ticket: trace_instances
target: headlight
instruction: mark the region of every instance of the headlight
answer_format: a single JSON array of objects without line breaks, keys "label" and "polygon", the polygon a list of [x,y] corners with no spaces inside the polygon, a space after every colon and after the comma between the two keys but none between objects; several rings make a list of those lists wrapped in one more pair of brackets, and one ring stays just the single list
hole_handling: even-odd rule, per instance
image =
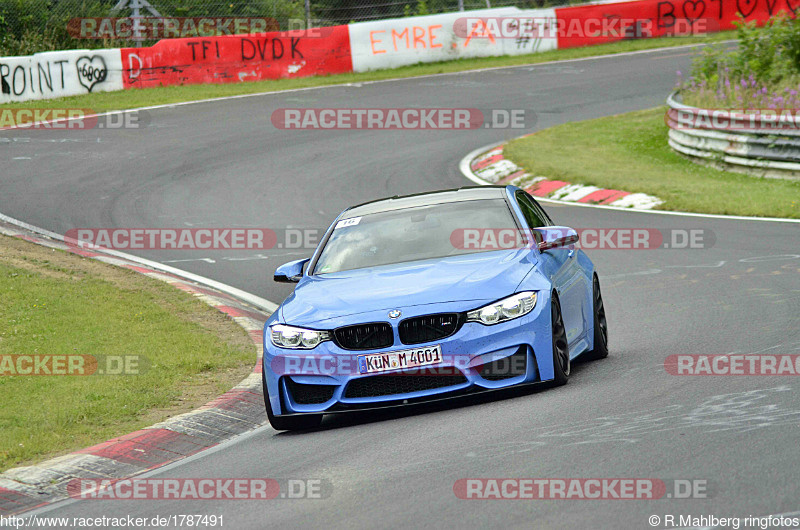
[{"label": "headlight", "polygon": [[536,301],[536,292],[522,292],[478,309],[467,312],[467,321],[480,322],[487,325],[491,325],[520,317],[530,312],[534,308]]},{"label": "headlight", "polygon": [[319,331],[279,324],[270,327],[271,340],[274,345],[282,348],[301,349],[312,349],[320,343],[331,339],[330,333],[326,331]]}]

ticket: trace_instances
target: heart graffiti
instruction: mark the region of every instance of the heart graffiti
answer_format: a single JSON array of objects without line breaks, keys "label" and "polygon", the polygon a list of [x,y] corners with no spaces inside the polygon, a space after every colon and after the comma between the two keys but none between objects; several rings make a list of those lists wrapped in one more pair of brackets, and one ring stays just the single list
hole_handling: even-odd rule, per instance
[{"label": "heart graffiti", "polygon": [[685,0],[682,6],[685,18],[692,22],[699,19],[704,14],[706,7],[704,0]]},{"label": "heart graffiti", "polygon": [[754,11],[757,4],[757,0],[737,0],[737,9],[744,17],[748,17]]},{"label": "heart graffiti", "polygon": [[78,59],[76,63],[78,78],[81,85],[91,92],[94,86],[106,80],[108,72],[103,56],[97,55],[92,56],[83,56]]},{"label": "heart graffiti", "polygon": [[689,22],[693,22],[699,18],[703,16],[706,11],[706,4],[704,0],[686,0],[683,4],[683,15]]}]

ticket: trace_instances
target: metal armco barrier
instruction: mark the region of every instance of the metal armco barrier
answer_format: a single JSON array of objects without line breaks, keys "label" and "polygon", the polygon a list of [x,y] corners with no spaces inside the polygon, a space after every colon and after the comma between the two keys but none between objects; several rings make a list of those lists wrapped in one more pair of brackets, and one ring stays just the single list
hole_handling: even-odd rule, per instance
[{"label": "metal armco barrier", "polygon": [[[744,115],[740,113],[714,110],[714,120],[697,120],[696,118],[703,110],[678,102],[676,91],[667,98],[668,108],[666,122],[669,127],[668,142],[672,149],[696,162],[719,166],[727,170],[749,174],[754,176],[771,178],[800,179],[800,120],[789,116],[780,116],[773,118],[767,115]],[[748,125],[741,130],[728,126],[719,127],[720,122],[726,125],[738,123]],[[782,125],[779,131],[777,125]]]}]

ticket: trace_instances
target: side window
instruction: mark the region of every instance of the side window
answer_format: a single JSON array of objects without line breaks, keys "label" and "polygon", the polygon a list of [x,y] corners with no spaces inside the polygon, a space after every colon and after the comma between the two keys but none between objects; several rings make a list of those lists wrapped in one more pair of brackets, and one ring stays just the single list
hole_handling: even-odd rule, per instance
[{"label": "side window", "polygon": [[524,192],[517,192],[516,197],[522,212],[530,228],[534,228],[548,226],[549,223],[547,219],[543,214],[540,209],[536,208],[534,203],[527,196]]},{"label": "side window", "polygon": [[555,224],[549,216],[541,207],[536,201],[528,197],[528,199],[534,207],[539,214],[540,218],[545,221],[545,226],[555,226]]}]

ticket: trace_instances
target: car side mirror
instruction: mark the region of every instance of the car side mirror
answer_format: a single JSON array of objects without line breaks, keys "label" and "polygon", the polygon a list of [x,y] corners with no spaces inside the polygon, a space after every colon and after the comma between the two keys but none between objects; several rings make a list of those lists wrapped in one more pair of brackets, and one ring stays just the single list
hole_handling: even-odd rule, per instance
[{"label": "car side mirror", "polygon": [[576,230],[568,227],[560,226],[552,226],[544,228],[537,228],[536,230],[541,236],[541,240],[538,241],[538,247],[541,252],[551,249],[565,247],[575,244],[580,240]]},{"label": "car side mirror", "polygon": [[310,261],[310,257],[305,259],[297,260],[286,263],[277,268],[273,278],[275,282],[286,283],[295,283],[299,282],[303,275],[303,267]]}]

